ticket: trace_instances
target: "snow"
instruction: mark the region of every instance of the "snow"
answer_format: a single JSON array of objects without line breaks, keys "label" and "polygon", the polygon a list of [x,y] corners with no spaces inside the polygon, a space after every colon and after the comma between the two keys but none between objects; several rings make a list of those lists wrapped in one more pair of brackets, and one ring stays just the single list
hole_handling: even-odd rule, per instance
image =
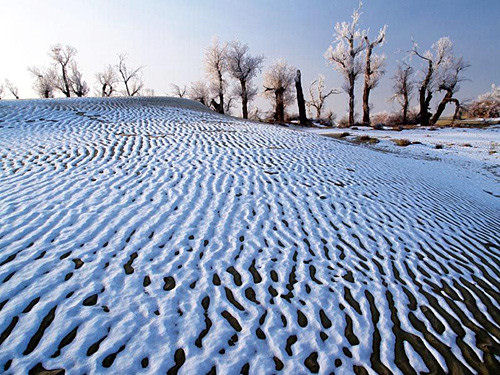
[{"label": "snow", "polygon": [[[64,369],[69,373],[209,373],[276,373],[350,373],[363,367],[372,373],[383,367],[402,374],[408,367],[449,372],[450,366],[463,372],[493,371],[498,362],[494,354],[499,342],[498,266],[500,238],[498,186],[490,169],[472,168],[466,163],[426,157],[408,150],[426,145],[412,145],[395,152],[384,152],[315,134],[220,116],[189,100],[160,98],[65,99],[0,102],[0,368],[9,373],[27,373],[31,368]],[[489,135],[482,136],[463,134],[461,141],[487,145]],[[474,166],[492,166],[496,159],[468,156]],[[454,139],[452,132],[436,131],[442,139]],[[449,157],[461,161],[462,153]],[[416,139],[426,138],[414,131]]]},{"label": "snow", "polygon": [[[499,165],[500,159],[500,126],[496,125],[485,128],[437,128],[433,131],[428,128],[405,129],[401,131],[387,130],[376,130],[367,127],[349,128],[345,129],[339,128],[308,128],[294,127],[294,129],[325,135],[339,134],[347,131],[350,135],[342,139],[346,141],[352,141],[355,137],[366,135],[377,138],[380,142],[369,146],[372,148],[422,159],[437,159],[450,164],[454,164],[463,169],[477,172],[483,185],[489,185],[488,189],[493,190],[499,195],[498,182],[500,175]],[[393,141],[405,139],[415,144],[404,147],[396,145]]]}]

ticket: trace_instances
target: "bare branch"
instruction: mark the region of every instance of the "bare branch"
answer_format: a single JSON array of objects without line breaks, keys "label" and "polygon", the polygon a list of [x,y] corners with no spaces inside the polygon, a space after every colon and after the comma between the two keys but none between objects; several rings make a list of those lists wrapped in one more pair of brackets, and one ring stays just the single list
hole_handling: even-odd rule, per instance
[{"label": "bare branch", "polygon": [[5,85],[7,89],[15,99],[20,99],[18,91],[18,87],[13,84],[12,82],[7,79],[5,79]]},{"label": "bare branch", "polygon": [[181,98],[185,97],[187,93],[187,87],[184,85],[182,88],[176,84],[171,84],[173,95],[178,97]]},{"label": "bare branch", "polygon": [[126,63],[126,54],[119,54],[119,62],[117,66],[116,66],[120,76],[125,89],[124,92],[127,96],[134,96],[140,93],[140,90],[143,88],[144,84],[140,75],[143,67],[129,68]]}]

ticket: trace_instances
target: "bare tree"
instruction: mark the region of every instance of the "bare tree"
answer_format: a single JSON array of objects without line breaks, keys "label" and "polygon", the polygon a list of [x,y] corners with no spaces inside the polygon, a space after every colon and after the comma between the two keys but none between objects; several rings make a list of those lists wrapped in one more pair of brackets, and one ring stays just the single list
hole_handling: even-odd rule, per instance
[{"label": "bare tree", "polygon": [[239,81],[240,87],[234,92],[241,98],[242,104],[242,114],[244,119],[248,119],[248,104],[257,93],[257,89],[253,87],[251,81],[261,69],[264,58],[261,56],[251,56],[248,52],[248,46],[238,41],[235,41],[230,44],[227,52],[228,66],[229,72],[233,78]]},{"label": "bare tree", "polygon": [[403,64],[399,64],[397,70],[392,79],[394,83],[393,87],[394,91],[394,94],[391,99],[398,101],[402,108],[402,123],[406,124],[408,120],[408,112],[411,96],[414,86],[414,84],[411,78],[414,71],[412,67],[405,63],[401,63]]},{"label": "bare tree", "polygon": [[1,83],[0,85],[0,100],[2,99],[4,90],[4,87]]},{"label": "bare tree", "polygon": [[295,74],[295,69],[289,65],[283,60],[279,60],[272,65],[264,74],[264,94],[270,99],[274,101],[274,120],[280,123],[284,123],[284,116],[285,108],[293,99],[293,94],[292,90]]},{"label": "bare tree", "polygon": [[462,76],[463,71],[471,65],[464,61],[462,57],[456,57],[452,54],[449,59],[447,59],[446,63],[442,65],[442,71],[438,83],[438,91],[444,91],[445,95],[440,102],[430,122],[431,125],[435,125],[445,109],[448,103],[455,103],[455,111],[452,119],[455,120],[459,117],[461,106],[459,100],[453,96],[460,88],[459,83],[465,79]]},{"label": "bare tree", "polygon": [[129,68],[126,63],[126,55],[122,53],[119,57],[119,62],[117,66],[117,69],[120,76],[125,89],[124,91],[127,96],[134,96],[140,93],[141,89],[145,86],[140,75],[142,67],[133,68]]},{"label": "bare tree", "polygon": [[7,89],[15,99],[20,99],[18,89],[19,88],[10,81],[11,80],[5,79],[5,86]]},{"label": "bare tree", "polygon": [[338,94],[341,92],[336,89],[332,89],[328,91],[325,91],[324,76],[320,75],[317,80],[312,82],[309,88],[310,99],[307,103],[310,112],[313,107],[316,112],[316,119],[320,119],[325,102],[328,97],[334,94]]},{"label": "bare tree", "polygon": [[86,82],[83,80],[82,75],[77,66],[76,62],[72,62],[70,76],[69,76],[71,87],[72,92],[78,97],[82,97],[87,95],[89,91],[89,88]]},{"label": "bare tree", "polygon": [[187,94],[187,88],[185,84],[182,88],[180,86],[176,84],[171,84],[173,95],[177,97],[182,98],[186,96]]},{"label": "bare tree", "polygon": [[370,126],[370,112],[369,99],[370,91],[377,86],[380,79],[385,72],[384,70],[385,56],[373,54],[373,49],[378,46],[382,46],[385,41],[387,25],[386,25],[380,29],[377,37],[374,41],[370,41],[367,35],[365,33],[364,39],[366,51],[364,79],[363,102],[363,124]]},{"label": "bare tree", "polygon": [[35,82],[33,88],[41,98],[50,98],[54,97],[54,90],[55,88],[54,83],[56,79],[55,73],[52,69],[48,69],[44,71],[40,70],[41,69],[34,67],[28,69],[35,77]]},{"label": "bare tree", "polygon": [[66,97],[70,97],[72,90],[71,85],[70,74],[69,70],[73,61],[73,59],[77,52],[76,49],[68,45],[64,46],[58,44],[52,47],[49,55],[54,62],[54,70],[53,74],[55,77],[54,87],[62,92]]},{"label": "bare tree", "polygon": [[226,91],[226,87],[227,85],[223,75],[228,71],[227,44],[220,44],[219,39],[214,39],[211,45],[205,50],[205,70],[210,80],[210,89],[214,95],[219,98],[219,103],[214,99],[211,100],[211,104],[217,112],[224,114],[224,95]]},{"label": "bare tree", "polygon": [[188,94],[191,99],[198,101],[204,105],[209,107],[210,101],[210,95],[209,90],[205,82],[201,81],[197,81],[193,83],[192,83],[189,89]]},{"label": "bare tree", "polygon": [[430,124],[431,115],[429,111],[429,107],[434,93],[437,88],[437,82],[443,66],[447,65],[451,55],[452,55],[452,41],[447,37],[442,37],[437,42],[432,45],[432,50],[429,50],[423,54],[418,51],[418,45],[414,42],[412,53],[425,62],[425,67],[423,71],[424,77],[419,83],[419,103],[420,107],[418,119],[421,125],[426,126]]},{"label": "bare tree", "polygon": [[355,83],[362,69],[362,65],[359,59],[359,55],[365,47],[363,40],[364,32],[358,29],[358,25],[362,3],[359,6],[353,13],[351,22],[336,23],[335,28],[335,48],[331,45],[325,53],[325,57],[343,77],[345,82],[343,86],[344,91],[349,95],[349,118],[348,122],[349,126],[354,125],[354,112],[355,98],[354,93]]},{"label": "bare tree", "polygon": [[100,96],[105,97],[111,97],[116,90],[116,85],[119,81],[116,72],[112,66],[108,65],[103,72],[97,73],[96,77],[99,84],[99,88],[98,91]]}]

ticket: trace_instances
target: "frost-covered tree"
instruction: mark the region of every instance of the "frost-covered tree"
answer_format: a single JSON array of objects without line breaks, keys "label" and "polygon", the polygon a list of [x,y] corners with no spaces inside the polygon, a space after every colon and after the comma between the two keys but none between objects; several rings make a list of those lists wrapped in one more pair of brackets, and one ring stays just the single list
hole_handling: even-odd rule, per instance
[{"label": "frost-covered tree", "polygon": [[184,85],[182,88],[178,85],[177,84],[173,84],[171,85],[172,89],[172,94],[177,97],[182,98],[186,96],[187,94],[187,86]]},{"label": "frost-covered tree", "polygon": [[77,66],[76,62],[72,62],[70,70],[70,74],[69,78],[72,92],[78,97],[82,97],[87,95],[89,91],[89,88],[86,82],[83,80],[82,75]]},{"label": "frost-covered tree", "polygon": [[283,123],[284,119],[285,108],[293,99],[293,89],[292,91],[295,75],[295,69],[283,60],[278,60],[264,72],[264,95],[274,102],[274,119],[276,122]]},{"label": "frost-covered tree", "polygon": [[323,109],[327,98],[332,95],[341,93],[336,89],[332,89],[328,91],[325,90],[325,84],[324,82],[325,78],[323,75],[319,75],[318,79],[312,82],[309,88],[310,99],[307,103],[308,108],[311,113],[313,107],[316,113],[316,119],[320,119],[322,114]]},{"label": "frost-covered tree", "polygon": [[103,71],[96,74],[97,81],[99,86],[97,90],[99,95],[103,97],[111,97],[116,90],[116,85],[119,81],[117,74],[114,68],[109,64]]},{"label": "frost-covered tree", "polygon": [[252,85],[252,80],[261,69],[264,58],[263,56],[250,56],[248,46],[238,41],[233,41],[228,47],[227,53],[228,69],[231,76],[239,82],[239,86],[234,90],[234,94],[241,98],[242,106],[242,114],[244,119],[248,119],[248,103],[254,98],[257,93],[257,88]]},{"label": "frost-covered tree", "polygon": [[206,49],[204,58],[205,66],[205,70],[209,79],[209,87],[214,97],[217,97],[219,101],[212,99],[211,104],[217,112],[224,113],[224,97],[227,87],[227,83],[224,76],[228,70],[228,47],[227,43],[221,44],[218,39],[214,39],[211,45]]},{"label": "frost-covered tree", "polygon": [[35,82],[33,88],[41,98],[50,98],[54,97],[54,92],[55,88],[54,83],[56,79],[55,72],[51,69],[42,70],[36,67],[32,67],[28,69],[35,77]]},{"label": "frost-covered tree", "polygon": [[193,83],[192,83],[188,91],[188,96],[193,100],[199,101],[202,105],[209,106],[210,104],[210,94],[209,89],[205,82],[203,81],[197,81]]},{"label": "frost-covered tree", "polygon": [[139,94],[144,85],[140,74],[143,67],[131,68],[126,64],[126,55],[121,53],[118,57],[119,61],[116,67],[122,82],[124,86],[124,93],[128,96],[134,96]]},{"label": "frost-covered tree", "polygon": [[373,53],[373,49],[378,46],[382,46],[385,42],[387,25],[384,25],[379,31],[378,35],[374,41],[370,41],[368,35],[364,34],[364,39],[366,51],[365,60],[364,79],[363,102],[363,124],[370,126],[370,115],[369,96],[372,89],[376,87],[380,79],[385,72],[384,67],[385,59],[385,55],[378,55]]},{"label": "frost-covered tree", "polygon": [[49,54],[54,63],[52,75],[55,77],[54,86],[57,90],[61,91],[66,97],[70,97],[72,92],[70,74],[70,69],[77,51],[75,48],[68,45],[64,46],[58,44],[52,47]]},{"label": "frost-covered tree", "polygon": [[500,88],[494,84],[491,85],[491,91],[485,93],[478,96],[479,97],[467,106],[467,112],[469,116],[485,118],[496,118],[500,117]]},{"label": "frost-covered tree", "polygon": [[396,72],[392,78],[393,80],[393,86],[394,94],[391,98],[392,100],[396,100],[400,105],[402,109],[402,123],[406,124],[408,120],[408,111],[411,97],[414,86],[414,84],[412,80],[412,76],[414,71],[412,67],[406,63],[402,63],[398,65]]},{"label": "frost-covered tree", "polygon": [[442,63],[440,74],[437,83],[437,91],[446,93],[438,105],[436,111],[432,117],[430,123],[432,125],[436,124],[446,107],[448,103],[455,103],[455,111],[453,116],[453,120],[457,119],[460,114],[461,106],[459,100],[453,96],[459,90],[460,86],[459,83],[464,80],[462,75],[465,69],[467,69],[470,65],[461,57],[455,57],[452,53],[443,65]]},{"label": "frost-covered tree", "polygon": [[437,42],[432,45],[431,49],[422,54],[418,49],[418,45],[414,42],[412,53],[424,62],[424,67],[422,71],[423,78],[418,82],[419,86],[419,116],[418,116],[420,124],[426,126],[430,124],[431,114],[429,110],[431,101],[434,93],[438,88],[439,82],[439,78],[442,73],[444,67],[449,66],[449,62],[453,57],[453,46],[451,40],[447,37],[442,37]]},{"label": "frost-covered tree", "polygon": [[18,88],[17,86],[13,84],[10,80],[6,79],[5,80],[5,86],[6,88],[15,99],[20,99]]},{"label": "frost-covered tree", "polygon": [[336,23],[335,28],[335,38],[334,42],[335,46],[331,45],[325,53],[325,57],[343,77],[345,82],[343,86],[344,91],[349,95],[349,113],[348,126],[354,125],[354,103],[355,96],[354,94],[355,82],[362,70],[362,63],[360,62],[359,55],[364,49],[365,45],[363,41],[364,33],[358,27],[362,2],[359,7],[353,12],[351,22],[346,22]]}]

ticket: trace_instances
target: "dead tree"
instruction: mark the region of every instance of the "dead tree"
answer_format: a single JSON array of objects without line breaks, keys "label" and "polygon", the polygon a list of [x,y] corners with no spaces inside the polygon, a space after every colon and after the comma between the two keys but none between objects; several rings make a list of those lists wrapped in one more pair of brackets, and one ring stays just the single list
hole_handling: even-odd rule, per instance
[{"label": "dead tree", "polygon": [[430,124],[431,116],[429,109],[433,94],[437,87],[436,85],[437,79],[441,71],[442,66],[446,65],[452,53],[452,43],[450,39],[446,37],[442,37],[437,42],[433,44],[432,49],[422,54],[418,51],[418,47],[415,42],[412,51],[413,54],[425,62],[424,75],[423,79],[419,82],[419,104],[420,108],[418,117],[419,121],[422,126],[427,126]]},{"label": "dead tree", "polygon": [[322,111],[324,107],[327,98],[334,94],[338,94],[341,92],[335,88],[325,92],[324,76],[320,75],[317,80],[313,81],[310,86],[309,89],[310,100],[306,103],[311,113],[311,108],[314,108],[316,112],[316,119],[321,119]]},{"label": "dead tree", "polygon": [[325,53],[325,57],[343,77],[345,82],[343,86],[344,91],[349,95],[349,116],[348,125],[353,127],[354,123],[355,95],[354,93],[355,85],[355,81],[357,80],[362,69],[362,65],[359,59],[359,55],[365,47],[363,40],[363,32],[358,29],[358,25],[360,14],[361,2],[360,5],[353,13],[351,23],[345,22],[335,24],[335,48],[331,45]]},{"label": "dead tree", "polygon": [[140,76],[140,74],[142,67],[133,68],[129,68],[126,63],[126,55],[122,54],[118,56],[119,58],[119,62],[117,66],[117,69],[124,87],[124,93],[128,96],[133,96],[138,95],[143,88],[144,84]]},{"label": "dead tree", "polygon": [[462,76],[463,71],[471,65],[464,61],[462,57],[456,58],[452,55],[443,66],[438,86],[438,91],[444,91],[445,95],[444,96],[438,105],[436,111],[432,117],[429,125],[435,125],[444,111],[448,103],[455,103],[455,110],[453,120],[456,120],[460,112],[460,103],[458,99],[454,98],[454,94],[459,90],[459,83],[465,79]]},{"label": "dead tree", "polygon": [[227,48],[227,44],[220,44],[218,40],[214,39],[211,45],[205,50],[205,70],[210,81],[210,89],[215,96],[220,100],[216,103],[215,99],[211,99],[211,104],[217,112],[224,114],[224,96],[226,89],[226,83],[224,76],[228,69]]},{"label": "dead tree", "polygon": [[188,91],[188,95],[190,99],[198,101],[202,104],[206,106],[210,106],[210,95],[209,90],[205,82],[201,81],[197,81],[193,83],[192,83]]},{"label": "dead tree", "polygon": [[385,57],[382,55],[377,55],[373,54],[373,49],[377,46],[382,46],[385,41],[387,25],[380,29],[377,38],[371,42],[366,34],[364,37],[365,47],[366,49],[363,96],[363,124],[369,126],[370,124],[370,115],[369,96],[372,89],[376,87],[380,79],[385,72],[383,68],[384,67]]},{"label": "dead tree", "polygon": [[50,98],[54,97],[54,88],[55,90],[54,82],[56,79],[54,71],[50,69],[43,71],[35,67],[32,67],[28,69],[35,77],[35,82],[33,88],[41,98]]},{"label": "dead tree", "polygon": [[394,85],[393,84],[394,94],[391,99],[393,100],[397,100],[401,106],[402,110],[402,123],[406,124],[408,120],[408,112],[411,96],[414,86],[414,84],[411,78],[414,70],[410,65],[404,63],[399,65],[396,72],[393,77]]},{"label": "dead tree", "polygon": [[182,98],[186,96],[187,94],[187,88],[185,85],[181,88],[180,86],[176,84],[171,84],[173,95],[177,97]]},{"label": "dead tree", "polygon": [[279,123],[284,123],[285,107],[293,100],[292,87],[295,75],[294,68],[288,65],[283,59],[273,64],[264,74],[264,93],[266,96],[274,101],[274,120]]},{"label": "dead tree", "polygon": [[297,70],[295,77],[295,81],[296,93],[297,100],[299,113],[299,123],[304,126],[309,125],[310,123],[307,118],[306,111],[306,107],[302,88],[301,79],[301,74],[300,70]]},{"label": "dead tree", "polygon": [[77,66],[76,62],[72,62],[71,69],[70,77],[69,78],[72,92],[78,97],[82,97],[87,95],[89,91],[89,88],[86,82],[83,80],[82,75]]},{"label": "dead tree", "polygon": [[261,69],[264,58],[261,56],[250,56],[248,52],[248,46],[237,41],[230,43],[227,53],[228,67],[229,72],[234,79],[238,80],[240,86],[235,90],[235,94],[239,96],[242,102],[242,115],[244,119],[248,119],[248,104],[257,93],[257,89],[253,87],[251,81]]},{"label": "dead tree", "polygon": [[58,44],[52,47],[50,52],[50,56],[54,62],[54,70],[53,74],[55,77],[54,87],[62,92],[66,97],[70,97],[72,92],[70,76],[69,70],[73,61],[73,59],[77,52],[76,49],[68,45],[64,46],[64,47]]},{"label": "dead tree", "polygon": [[18,87],[13,84],[10,80],[6,79],[5,80],[5,86],[7,89],[15,99],[20,99],[18,91]]},{"label": "dead tree", "polygon": [[115,87],[119,80],[117,76],[116,72],[112,66],[108,65],[104,71],[96,74],[96,76],[99,86],[98,91],[100,96],[104,97],[108,97],[112,96],[115,91]]}]

